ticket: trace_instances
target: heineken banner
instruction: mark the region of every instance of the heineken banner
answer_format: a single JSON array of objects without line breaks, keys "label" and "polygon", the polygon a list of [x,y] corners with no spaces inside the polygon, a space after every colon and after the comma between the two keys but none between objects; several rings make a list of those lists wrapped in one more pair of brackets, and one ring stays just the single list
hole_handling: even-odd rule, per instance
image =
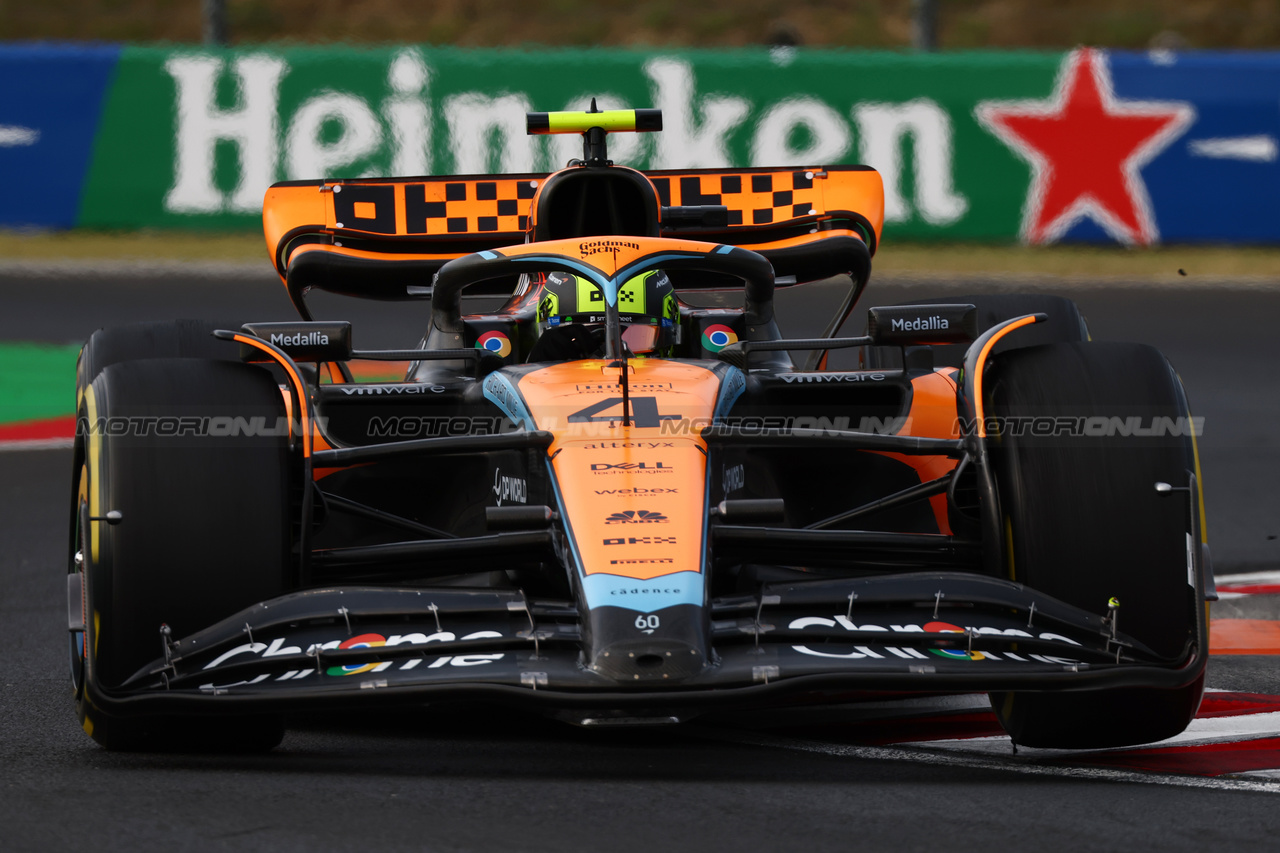
[{"label": "heineken banner", "polygon": [[1280,53],[987,52],[932,54],[776,49],[726,51],[468,50],[429,47],[241,49],[231,51],[103,46],[90,48],[9,45],[0,49],[0,172],[6,179],[0,227],[40,227],[246,229],[256,225],[264,189],[277,179],[550,171],[582,153],[577,137],[525,135],[524,112],[586,108],[593,96],[601,107],[658,107],[664,112],[663,133],[610,136],[611,158],[639,168],[870,164],[885,177],[887,239],[1051,242],[1280,242]]}]

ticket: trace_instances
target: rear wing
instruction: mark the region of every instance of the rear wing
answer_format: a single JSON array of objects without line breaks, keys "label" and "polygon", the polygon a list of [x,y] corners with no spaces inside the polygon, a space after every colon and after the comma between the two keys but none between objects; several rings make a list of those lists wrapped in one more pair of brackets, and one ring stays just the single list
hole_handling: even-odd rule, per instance
[{"label": "rear wing", "polygon": [[[273,263],[299,311],[306,315],[300,296],[309,286],[377,300],[426,297],[434,273],[447,261],[478,251],[529,242],[542,188],[570,170],[554,173],[281,182],[270,187],[264,199],[264,232]],[[654,236],[677,237],[741,246],[767,256],[782,285],[846,272],[864,281],[883,226],[883,188],[879,174],[865,165],[829,167],[651,171],[640,173],[651,184],[660,204]],[[714,215],[690,219],[688,208],[711,210]]]}]

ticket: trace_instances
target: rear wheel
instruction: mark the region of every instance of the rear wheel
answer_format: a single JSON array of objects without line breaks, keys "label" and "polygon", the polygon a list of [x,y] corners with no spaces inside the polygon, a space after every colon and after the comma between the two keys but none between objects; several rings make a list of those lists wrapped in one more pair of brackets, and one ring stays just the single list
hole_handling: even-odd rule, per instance
[{"label": "rear wheel", "polygon": [[183,319],[140,323],[100,329],[94,332],[82,348],[77,365],[77,388],[82,392],[104,368],[116,363],[153,358],[194,358],[225,361],[238,361],[238,347],[212,337],[212,331],[219,329],[238,329],[240,324],[222,323],[205,320]]},{"label": "rear wheel", "polygon": [[[1166,359],[1150,346],[1115,343],[1071,343],[1016,350],[996,359],[988,375],[988,414],[1006,420],[992,451],[1007,539],[1007,567],[1011,579],[1083,609],[1103,615],[1112,596],[1120,601],[1119,629],[1167,659],[1178,658],[1196,637],[1196,608],[1203,606],[1198,579],[1188,574],[1191,521],[1187,492],[1157,493],[1156,481],[1186,487],[1195,468],[1193,440],[1187,430],[1188,408],[1181,385]],[[1105,747],[1157,741],[1183,731],[1199,708],[1203,675],[1197,681],[1178,689],[1115,689],[1102,691],[992,694],[992,705],[1013,741],[1030,746],[1068,748]],[[1156,426],[1155,435],[1119,434]]]},{"label": "rear wheel", "polygon": [[[254,603],[283,594],[289,585],[290,514],[286,410],[279,390],[266,371],[247,365],[190,358],[126,361],[103,368],[85,391],[79,417],[95,430],[85,437],[84,460],[78,476],[71,570],[81,572],[85,636],[71,647],[77,710],[86,732],[109,749],[262,749],[276,746],[284,731],[277,717],[227,718],[124,717],[111,715],[93,704],[94,691],[114,691],[142,668],[163,656],[162,624],[168,625],[175,639],[200,630]],[[118,524],[95,520],[113,511],[121,513]]]}]

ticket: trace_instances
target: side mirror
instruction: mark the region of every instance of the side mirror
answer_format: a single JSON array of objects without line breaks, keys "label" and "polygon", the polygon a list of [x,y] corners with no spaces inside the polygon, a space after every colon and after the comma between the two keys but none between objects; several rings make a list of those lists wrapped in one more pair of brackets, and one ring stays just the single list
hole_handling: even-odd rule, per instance
[{"label": "side mirror", "polygon": [[[266,322],[244,324],[243,331],[279,347],[296,362],[336,362],[347,361],[352,359],[351,322],[300,322]],[[260,350],[241,344],[241,358],[246,361],[265,361],[269,360]]]},{"label": "side mirror", "polygon": [[976,339],[978,332],[976,307],[971,304],[926,304],[919,305],[874,307],[869,309],[867,331],[874,345],[903,346],[969,343]]}]

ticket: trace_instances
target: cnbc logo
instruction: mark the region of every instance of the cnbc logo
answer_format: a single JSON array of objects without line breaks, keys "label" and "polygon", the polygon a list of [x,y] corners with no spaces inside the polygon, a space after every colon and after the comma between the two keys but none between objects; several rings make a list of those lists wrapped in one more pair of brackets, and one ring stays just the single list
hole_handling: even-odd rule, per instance
[{"label": "cnbc logo", "polygon": [[628,510],[630,511],[615,512],[606,518],[605,524],[641,524],[668,523],[669,519],[661,512],[642,510]]}]

